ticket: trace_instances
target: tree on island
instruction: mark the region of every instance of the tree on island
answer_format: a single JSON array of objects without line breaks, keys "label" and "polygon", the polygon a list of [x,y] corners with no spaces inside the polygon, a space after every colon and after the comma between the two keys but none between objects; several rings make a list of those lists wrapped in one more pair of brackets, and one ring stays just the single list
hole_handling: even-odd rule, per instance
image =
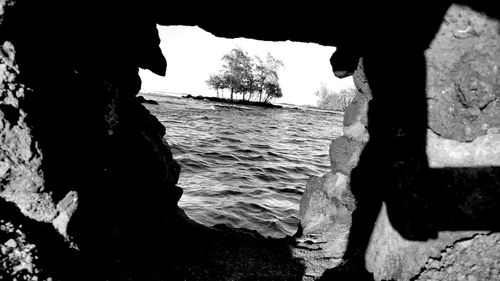
[{"label": "tree on island", "polygon": [[217,96],[217,97],[221,97],[219,95],[219,90],[224,90],[222,89],[226,88],[226,83],[221,76],[213,74],[211,74],[209,78],[206,82],[209,86],[211,88],[215,90],[216,90]]},{"label": "tree on island", "polygon": [[356,88],[349,88],[341,89],[340,91],[336,92],[333,91],[326,86],[326,84],[322,83],[319,90],[314,94],[320,98],[317,102],[318,108],[329,110],[336,110],[345,111],[347,107],[350,103],[354,97],[356,93]]},{"label": "tree on island", "polygon": [[219,98],[219,90],[223,91],[227,88],[230,92],[230,99],[234,101],[234,94],[242,96],[242,100],[247,101],[254,101],[258,98],[259,102],[269,103],[274,98],[279,98],[283,96],[279,82],[278,73],[279,68],[284,67],[283,62],[275,58],[269,52],[264,63],[261,58],[257,56],[253,58],[248,55],[249,54],[238,47],[233,49],[221,58],[224,62],[222,70],[217,74],[210,74],[209,78],[206,82],[208,86],[216,91]]}]

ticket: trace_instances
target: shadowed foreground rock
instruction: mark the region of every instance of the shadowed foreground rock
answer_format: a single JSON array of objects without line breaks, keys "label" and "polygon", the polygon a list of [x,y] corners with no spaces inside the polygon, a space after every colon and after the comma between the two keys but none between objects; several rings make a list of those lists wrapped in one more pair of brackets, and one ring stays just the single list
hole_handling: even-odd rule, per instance
[{"label": "shadowed foreground rock", "polygon": [[[391,76],[392,81],[383,77],[382,67],[376,68],[382,54],[368,54],[363,59],[364,71],[355,71],[354,76],[359,93],[370,93],[374,97],[367,108],[351,105],[344,117],[345,137],[363,135],[351,124],[364,119],[368,111],[369,143],[360,154],[350,152],[359,150],[359,143],[351,144],[345,139],[331,147],[332,167],[353,168],[352,162],[358,163],[348,181],[357,203],[353,216],[347,249],[339,266],[326,271],[321,280],[349,280],[359,278],[382,280],[488,280],[497,278],[497,233],[484,234],[492,230],[498,231],[497,217],[500,195],[500,181],[498,149],[498,96],[499,92],[498,71],[500,65],[499,20],[466,6],[452,5],[445,12],[435,37],[427,44],[414,42],[395,52],[415,52],[415,59],[405,61],[405,69],[425,67],[425,72],[395,73]],[[417,56],[425,50],[425,58]],[[362,274],[365,269],[373,276]],[[389,61],[386,69],[395,65]],[[408,42],[416,39],[409,35]],[[353,159],[347,155],[358,155]]]}]

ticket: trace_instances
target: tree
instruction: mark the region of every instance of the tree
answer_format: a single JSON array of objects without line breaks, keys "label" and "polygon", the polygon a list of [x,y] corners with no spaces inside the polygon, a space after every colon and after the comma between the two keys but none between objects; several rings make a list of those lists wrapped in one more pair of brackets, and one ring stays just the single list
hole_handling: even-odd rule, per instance
[{"label": "tree", "polygon": [[264,101],[266,103],[268,103],[271,99],[275,98],[279,98],[283,96],[281,88],[279,84],[274,81],[270,81],[272,82],[266,82],[264,86],[266,94]]},{"label": "tree", "polygon": [[241,94],[243,100],[252,101],[256,93],[258,97],[259,102],[268,102],[272,99],[282,97],[283,95],[279,82],[278,73],[279,68],[284,67],[283,62],[275,58],[268,52],[264,63],[261,58],[257,56],[253,58],[248,55],[249,54],[238,47],[233,49],[227,54],[222,57],[224,63],[221,71],[219,75],[211,74],[206,82],[208,86],[216,91],[219,97],[219,90],[229,89],[231,100],[234,100],[234,94]]},{"label": "tree", "polygon": [[219,96],[219,90],[224,90],[222,89],[226,88],[226,84],[222,76],[221,75],[211,74],[209,78],[206,82],[210,88],[216,90],[217,96],[218,98]]},{"label": "tree", "polygon": [[239,47],[233,49],[230,53],[224,55],[222,59],[225,63],[223,66],[223,72],[224,80],[231,92],[231,99],[233,99],[233,93],[240,93],[243,95],[243,99],[245,99],[245,94],[249,92],[252,88],[253,79],[252,74],[253,63],[251,57]]},{"label": "tree", "polygon": [[268,52],[266,58],[266,64],[258,56],[254,57],[257,62],[255,66],[255,86],[256,90],[259,94],[259,102],[263,101],[262,100],[262,96],[264,93],[264,102],[269,102],[273,97],[282,97],[281,89],[279,85],[278,69],[284,66],[283,62],[275,58]]},{"label": "tree", "polygon": [[350,103],[354,97],[357,91],[353,88],[346,88],[339,91],[335,92],[329,89],[326,84],[322,83],[319,90],[314,94],[320,98],[317,102],[317,106],[320,108],[330,110],[337,110],[344,111]]}]

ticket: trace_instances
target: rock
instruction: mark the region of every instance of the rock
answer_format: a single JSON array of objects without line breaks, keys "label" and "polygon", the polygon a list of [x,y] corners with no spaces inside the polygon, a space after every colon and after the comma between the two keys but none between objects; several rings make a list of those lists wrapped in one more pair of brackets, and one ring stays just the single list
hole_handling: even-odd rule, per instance
[{"label": "rock", "polygon": [[349,225],[351,221],[351,214],[355,207],[354,199],[347,186],[347,178],[344,174],[331,172],[326,174],[321,178],[312,176],[309,180],[305,191],[301,199],[300,204],[299,215],[300,221],[304,234],[320,233],[329,229],[338,224],[344,224]]},{"label": "rock", "polygon": [[323,182],[320,178],[312,176],[309,180],[305,191],[301,199],[300,205],[299,216],[304,233],[320,233],[325,230],[333,224],[337,213],[337,207],[333,201],[327,196],[326,192],[323,188]]},{"label": "rock", "polygon": [[59,213],[57,217],[52,221],[52,223],[56,229],[62,235],[66,238],[68,238],[67,230],[68,224],[73,214],[76,210],[78,206],[78,194],[74,191],[69,191],[66,195],[57,205],[57,209]]},{"label": "rock", "polygon": [[351,125],[343,127],[344,136],[362,143],[367,143],[369,139],[369,135],[365,125],[359,122],[357,122]]},{"label": "rock", "polygon": [[357,165],[363,146],[364,146],[361,142],[347,138],[346,136],[342,136],[332,141],[329,152],[331,161],[332,171],[338,171],[347,175],[349,175],[352,169]]},{"label": "rock", "polygon": [[500,96],[500,79],[498,79],[500,63],[500,37],[498,33],[499,23],[483,14],[464,6],[452,5],[449,9],[441,26],[429,49],[425,52],[428,73],[427,90],[429,105],[429,127],[441,137],[461,141],[471,141],[485,134],[491,129],[500,128],[500,105],[497,101]]},{"label": "rock", "polygon": [[375,280],[398,280],[405,281],[410,280],[419,273],[421,269],[429,259],[436,256],[450,244],[465,237],[470,237],[477,233],[476,231],[440,232],[438,238],[429,240],[425,242],[406,240],[394,229],[387,215],[386,207],[384,203],[379,214],[375,227],[371,236],[369,246],[366,253],[366,267],[368,271],[373,273]]},{"label": "rock", "polygon": [[475,167],[496,166],[500,166],[500,134],[489,134],[477,137],[474,141],[466,143],[454,140],[447,139],[440,137],[430,130],[428,130],[427,139],[427,154],[429,161],[429,166],[433,168],[454,167]]},{"label": "rock", "polygon": [[356,52],[356,48],[353,46],[343,46],[337,49],[331,56],[330,61],[334,75],[338,78],[344,78],[354,74],[360,55]]},{"label": "rock", "polygon": [[4,243],[5,246],[9,248],[16,248],[17,246],[17,244],[15,240],[13,239],[9,239],[8,241]]},{"label": "rock", "polygon": [[432,279],[433,280],[443,280],[447,281],[456,280],[496,280],[498,277],[498,261],[500,258],[499,250],[500,244],[498,240],[500,233],[491,233],[489,234],[477,234],[454,243],[450,244],[443,253],[435,259],[429,260],[423,269],[414,279],[419,281]]},{"label": "rock", "polygon": [[159,103],[157,101],[153,100],[147,99],[143,96],[136,96],[137,100],[141,103],[151,104],[154,105],[159,105]]},{"label": "rock", "polygon": [[[4,243],[0,245],[0,280],[47,280],[47,273],[41,264],[37,256],[39,253],[37,245],[33,244],[32,243],[33,234],[30,236],[23,232],[18,224],[4,221],[5,222],[0,222],[0,237],[12,237]],[[44,238],[37,237],[35,238],[39,241]],[[51,250],[54,250],[55,246],[53,244]],[[1,205],[2,211],[6,211]]]},{"label": "rock", "polygon": [[363,58],[360,58],[357,68],[353,74],[353,78],[354,84],[355,84],[358,91],[358,95],[356,96],[354,100],[359,101],[357,102],[362,103],[367,102],[372,99],[372,93],[366,77],[364,69]]},{"label": "rock", "polygon": [[353,100],[351,102],[346,109],[344,113],[343,125],[345,126],[349,126],[356,123],[360,123],[366,126],[368,122],[367,117],[368,105],[368,101],[358,100],[361,98],[357,98],[361,95],[357,94]]},{"label": "rock", "polygon": [[354,208],[354,201],[347,185],[347,178],[344,174],[330,172],[320,178],[316,177],[311,177],[308,182],[307,186],[302,198],[299,213],[302,230],[299,237],[296,237],[297,244],[292,249],[294,257],[299,258],[305,263],[305,275],[314,278],[321,276],[326,269],[337,266],[342,260],[342,256],[346,249],[351,219],[351,214]]},{"label": "rock", "polygon": [[304,277],[308,277],[312,280],[315,280],[323,274],[326,269],[332,268],[338,266],[342,261],[342,257],[346,249],[349,232],[349,226],[344,224],[337,224],[318,235],[306,235],[296,238],[297,244],[292,249],[293,256],[302,260],[305,266]]},{"label": "rock", "polygon": [[0,187],[0,197],[17,204],[23,214],[38,221],[49,222],[55,217],[55,206],[50,195],[43,192],[44,182],[42,167],[42,154],[27,122],[25,108],[21,106],[20,100],[23,101],[27,91],[18,78],[19,68],[15,61],[16,53],[14,46],[10,41],[0,42],[2,51],[2,60],[0,60],[0,112],[1,123],[0,132],[0,179],[3,183]]},{"label": "rock", "polygon": [[[122,4],[119,13],[111,13],[118,7],[107,4],[92,12],[83,6],[78,9],[67,5],[64,13],[53,14],[57,5],[19,4],[8,10],[1,27],[0,56],[0,203],[11,202],[16,205],[16,212],[1,213],[2,219],[18,216],[32,218],[24,223],[30,231],[44,229],[36,240],[40,244],[42,259],[48,257],[47,265],[61,276],[73,276],[65,273],[72,272],[83,280],[99,278],[104,279],[112,275],[130,276],[137,267],[149,267],[155,251],[132,242],[151,240],[160,243],[160,238],[168,240],[174,220],[186,221],[178,217],[177,202],[183,191],[176,186],[180,169],[164,139],[166,129],[135,97],[140,88],[139,66],[163,75],[165,71],[166,62],[159,48],[159,38],[154,20],[145,20],[145,6]],[[0,279],[6,279],[2,273],[30,269],[23,264],[0,264]],[[67,21],[73,22],[74,36],[55,27]],[[34,48],[32,43],[40,40],[51,43]],[[76,245],[82,251],[77,254],[72,252],[71,247]],[[90,15],[94,20],[90,23],[84,19]],[[66,243],[59,233],[70,239]],[[95,47],[89,46],[90,42],[98,43]],[[87,270],[90,264],[94,272]],[[65,246],[55,247],[59,242]],[[119,16],[110,18],[110,13]],[[113,250],[102,252],[104,248]]]}]

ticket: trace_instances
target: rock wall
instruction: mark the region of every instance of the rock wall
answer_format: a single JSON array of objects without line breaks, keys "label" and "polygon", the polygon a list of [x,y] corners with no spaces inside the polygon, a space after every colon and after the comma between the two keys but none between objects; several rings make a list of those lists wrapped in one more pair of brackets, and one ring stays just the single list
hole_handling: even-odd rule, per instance
[{"label": "rock wall", "polygon": [[[158,46],[159,42],[154,21],[140,13],[140,7],[122,5],[119,18],[106,16],[114,10],[113,5],[104,5],[98,11],[89,7],[15,1],[1,1],[0,62],[0,206],[11,211],[0,214],[6,225],[11,223],[15,229],[21,225],[30,230],[25,239],[35,239],[46,274],[58,280],[104,280],[111,276],[131,277],[138,275],[152,280],[154,249],[143,246],[141,241],[168,239],[171,221],[183,216],[176,204],[183,191],[176,186],[180,168],[172,158],[168,144],[164,141],[165,129],[141,104],[135,96],[140,89],[139,66],[164,75],[166,64]],[[32,220],[16,217],[9,202],[14,203],[21,212]],[[0,235],[0,244],[9,242],[8,236]],[[53,13],[62,8],[65,13]],[[44,242],[38,237],[50,237]],[[88,21],[87,15],[92,15],[92,20]],[[46,222],[54,226],[48,228]]]},{"label": "rock wall", "polygon": [[[499,96],[498,69],[500,62],[500,52],[499,21],[466,6],[452,5],[448,10],[438,32],[425,53],[427,76],[426,90],[428,103],[428,129],[426,150],[430,169],[427,173],[432,182],[428,188],[431,189],[433,218],[438,235],[424,242],[412,241],[401,237],[387,219],[384,208],[377,221],[366,256],[368,270],[373,272],[376,280],[392,279],[399,280],[409,280],[419,274],[424,265],[428,267],[420,280],[427,280],[430,271],[440,263],[449,264],[449,260],[441,252],[454,245],[455,241],[460,240],[464,248],[461,259],[474,263],[478,268],[487,268],[481,273],[465,267],[439,277],[435,276],[436,280],[459,280],[466,277],[470,280],[489,280],[488,271],[497,268],[487,261],[496,258],[494,254],[475,249],[474,234],[497,229],[496,218],[490,214],[498,212],[499,186],[498,187],[500,159],[498,155],[498,116],[500,109],[497,104]],[[495,234],[481,238],[494,247],[498,247]],[[482,257],[477,259],[478,251]]]},{"label": "rock wall", "polygon": [[[315,237],[323,237],[333,233],[346,231],[341,222],[351,222],[348,239],[343,236],[333,248],[326,237],[318,245],[308,243],[323,251],[312,258],[304,255],[305,259],[321,261],[336,258],[335,263],[308,262],[311,268],[321,268],[311,273],[312,278],[330,266],[336,269],[326,271],[321,280],[341,280],[358,277],[371,278],[361,273],[365,267],[375,280],[485,280],[498,277],[498,269],[494,260],[498,261],[494,250],[485,250],[486,245],[495,249],[498,245],[497,233],[485,234],[492,230],[498,230],[496,215],[500,198],[499,173],[498,131],[499,97],[498,69],[500,61],[499,21],[467,6],[451,5],[443,14],[439,30],[426,47],[424,39],[404,36],[410,43],[401,45],[395,54],[367,52],[354,74],[358,95],[346,112],[344,118],[344,136],[333,141],[330,150],[333,172],[342,173],[341,180],[326,174],[322,179],[311,178],[301,203],[301,224],[306,235],[314,231]],[[407,73],[393,73],[393,85],[381,74],[395,66],[390,58],[385,66],[379,57],[413,53],[415,59],[405,61],[407,68],[424,68],[425,78],[412,69]],[[345,199],[329,191],[338,187],[339,182],[348,184],[343,188],[352,192],[357,202],[348,212],[339,211]],[[343,248],[343,255],[329,253],[328,249]],[[425,56],[420,58],[417,54],[425,51]],[[366,130],[367,123],[370,134]]]},{"label": "rock wall", "polygon": [[298,244],[294,250],[294,255],[304,260],[306,267],[305,276],[311,279],[315,279],[323,275],[325,270],[339,265],[346,249],[352,214],[356,206],[356,201],[350,189],[350,179],[351,171],[358,163],[361,152],[369,139],[367,128],[368,122],[367,116],[368,104],[372,97],[365,78],[362,60],[360,60],[358,67],[354,72],[353,77],[358,92],[346,110],[343,123],[344,127],[344,135],[333,140],[330,146],[329,156],[330,155],[332,171],[319,178],[314,176],[309,179],[306,189],[301,199],[299,212],[300,226],[297,238]]}]

